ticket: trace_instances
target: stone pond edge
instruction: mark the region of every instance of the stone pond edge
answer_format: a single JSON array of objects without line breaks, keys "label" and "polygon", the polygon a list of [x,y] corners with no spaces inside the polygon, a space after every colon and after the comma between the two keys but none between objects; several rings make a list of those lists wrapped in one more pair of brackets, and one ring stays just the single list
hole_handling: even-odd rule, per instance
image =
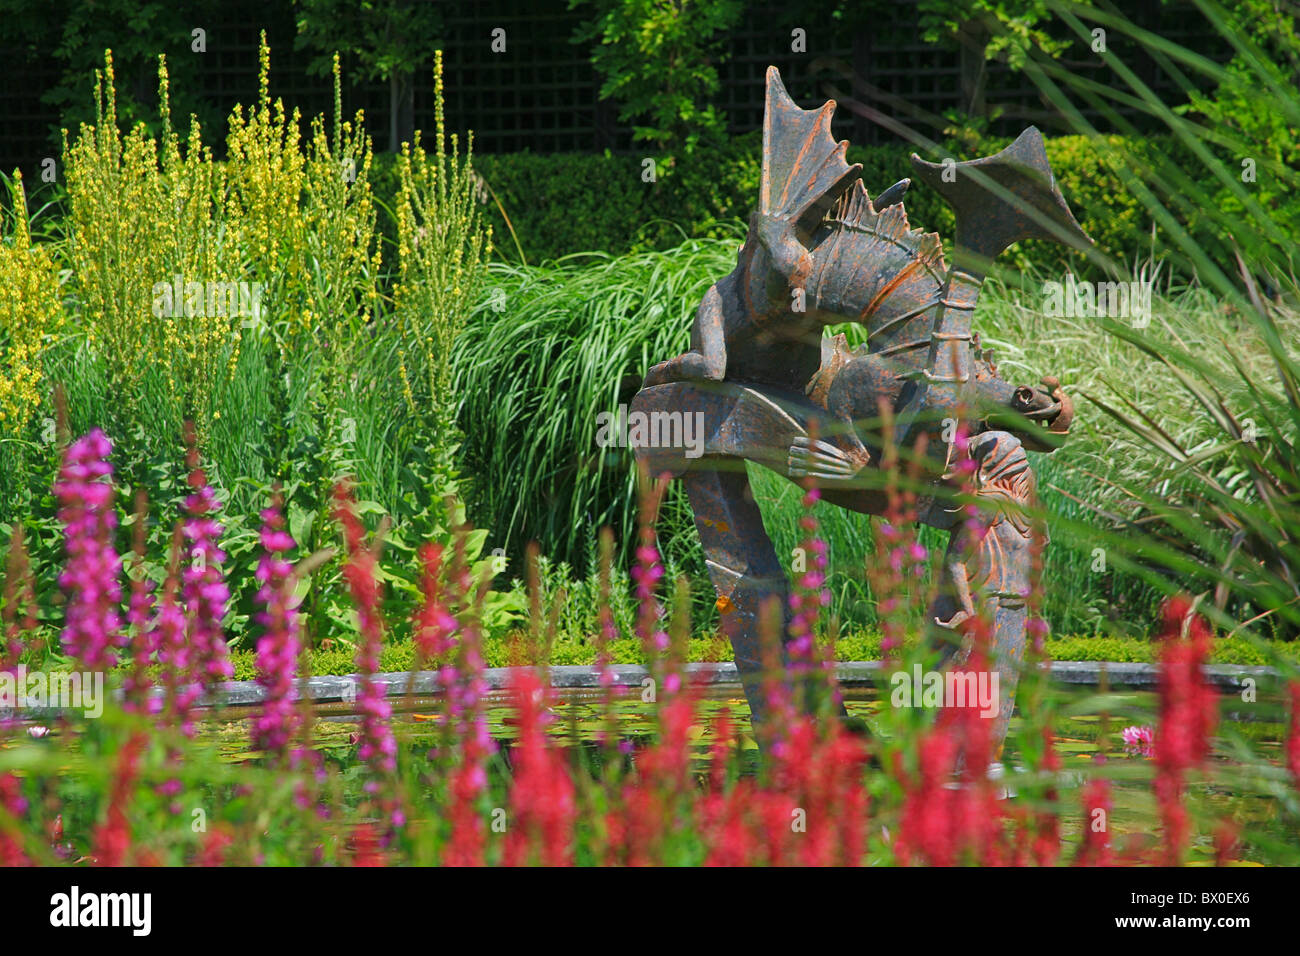
[{"label": "stone pond edge", "polygon": [[[1055,661],[1051,665],[1051,679],[1065,685],[1099,686],[1103,669],[1110,687],[1156,688],[1159,677],[1159,666],[1151,663]],[[1225,693],[1243,689],[1248,678],[1259,684],[1281,676],[1277,670],[1268,666],[1210,665],[1202,668],[1207,681]],[[431,696],[443,690],[436,671],[416,671],[413,684],[409,671],[376,674],[373,681],[384,688],[386,697],[399,698],[410,692],[417,696]],[[359,674],[310,677],[306,682],[305,696],[320,703],[355,701],[359,685]],[[206,706],[251,706],[262,702],[266,690],[254,681],[233,681],[219,684],[216,693],[203,701]],[[549,668],[552,685],[559,689],[599,690],[599,668],[588,665],[557,665]],[[689,678],[705,685],[735,685],[739,694],[739,679],[734,662],[687,664]],[[855,661],[836,664],[836,675],[841,684],[849,687],[876,683],[881,661]],[[641,687],[649,672],[643,665],[611,665],[615,687]],[[489,692],[502,692],[510,687],[512,675],[521,668],[488,668],[483,673]],[[153,694],[160,695],[161,689],[155,688]]]}]

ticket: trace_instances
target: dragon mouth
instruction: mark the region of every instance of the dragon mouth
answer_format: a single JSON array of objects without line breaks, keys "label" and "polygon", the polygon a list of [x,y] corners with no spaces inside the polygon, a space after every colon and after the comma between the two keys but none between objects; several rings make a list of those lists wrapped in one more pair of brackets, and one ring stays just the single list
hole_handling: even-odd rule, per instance
[{"label": "dragon mouth", "polygon": [[1062,411],[1062,403],[1055,402],[1044,408],[1023,412],[1024,417],[1037,421],[1045,421],[1048,425],[1052,424]]}]

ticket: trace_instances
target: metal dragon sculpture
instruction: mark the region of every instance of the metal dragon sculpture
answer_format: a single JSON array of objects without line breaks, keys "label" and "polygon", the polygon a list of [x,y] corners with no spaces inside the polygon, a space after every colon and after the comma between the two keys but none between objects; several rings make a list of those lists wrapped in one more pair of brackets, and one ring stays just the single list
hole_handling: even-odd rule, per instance
[{"label": "metal dragon sculpture", "polygon": [[[764,718],[758,616],[765,601],[777,597],[789,623],[789,585],[749,488],[744,461],[755,461],[789,478],[821,487],[823,499],[864,514],[881,514],[887,503],[879,481],[863,480],[882,462],[882,410],[888,410],[898,447],[929,449],[923,471],[937,493],[920,500],[919,521],[952,530],[958,520],[942,494],[954,443],[942,440],[955,421],[964,421],[976,467],[974,482],[989,532],[973,543],[959,526],[950,536],[944,587],[930,612],[939,633],[959,631],[978,612],[992,621],[992,650],[1003,693],[994,738],[1004,738],[1025,640],[1025,598],[1033,530],[1023,516],[1035,493],[1025,449],[1050,451],[1063,440],[1073,417],[1072,405],[1053,377],[1039,387],[1006,383],[972,331],[972,314],[990,262],[1015,241],[1040,237],[1079,246],[1089,242],[1055,185],[1039,131],[1029,128],[1009,147],[993,156],[966,162],[928,163],[913,155],[914,176],[949,202],[957,216],[953,264],[946,264],[939,236],[911,228],[902,201],[912,181],[904,178],[872,199],[831,130],[834,100],[810,112],[790,99],[775,68],[768,69],[760,197],[734,270],[709,288],[694,318],[690,351],[651,367],[631,409],[649,415],[702,415],[704,456],[690,459],[673,447],[638,447],[635,454],[651,473],[682,478],[692,506],[722,618],[755,720]],[[866,348],[849,349],[843,336],[825,337],[826,325],[859,322],[868,331]],[[957,640],[946,642],[950,661],[967,652]]]}]

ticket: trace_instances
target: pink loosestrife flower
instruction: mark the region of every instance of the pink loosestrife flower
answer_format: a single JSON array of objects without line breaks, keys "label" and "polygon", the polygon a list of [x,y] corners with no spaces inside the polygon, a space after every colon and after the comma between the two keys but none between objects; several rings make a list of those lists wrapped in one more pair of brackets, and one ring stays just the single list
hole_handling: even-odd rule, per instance
[{"label": "pink loosestrife flower", "polygon": [[229,661],[222,624],[230,596],[220,564],[227,555],[216,545],[223,527],[215,521],[200,516],[198,509],[216,505],[214,498],[210,498],[210,489],[205,487],[204,493],[190,498],[191,516],[184,525],[191,560],[186,563],[182,572],[183,587],[182,593],[190,628],[190,638],[194,653],[195,675],[204,687],[233,675],[233,668]]},{"label": "pink loosestrife flower", "polygon": [[892,847],[901,865],[908,865],[918,857],[932,865],[943,866],[951,865],[956,860],[955,793],[946,786],[956,763],[959,746],[957,736],[948,726],[937,726],[920,737],[918,771],[916,777],[904,777],[905,794],[899,833]]},{"label": "pink loosestrife flower", "polygon": [[377,775],[386,777],[395,772],[397,747],[390,723],[391,711],[382,686],[372,679],[379,672],[383,635],[380,586],[376,574],[378,560],[374,549],[366,544],[364,527],[357,513],[351,490],[346,484],[339,484],[335,490],[335,516],[343,528],[347,557],[343,572],[356,608],[360,632],[356,655],[359,678],[357,706],[361,716],[361,739],[358,755]]},{"label": "pink loosestrife flower", "polygon": [[19,778],[11,772],[0,773],[0,809],[14,819],[16,825],[11,828],[0,825],[0,867],[12,867],[29,865],[30,861],[22,848],[21,840],[14,834],[21,833],[21,821],[27,810],[28,805],[26,800],[21,794]]},{"label": "pink loosestrife flower", "polygon": [[129,626],[132,667],[124,679],[125,709],[146,714],[152,710],[149,691],[153,684],[149,671],[156,649],[157,634],[153,624],[155,604],[154,583],[144,571],[146,542],[147,500],[142,490],[137,495],[127,620]]},{"label": "pink loosestrife flower", "polygon": [[120,562],[112,542],[117,523],[113,503],[112,466],[107,459],[113,447],[104,433],[97,428],[68,447],[53,491],[60,504],[59,518],[64,526],[67,563],[59,582],[68,596],[65,627],[62,633],[62,648],[85,670],[105,670],[117,664],[116,650],[125,642],[119,608],[121,600]]},{"label": "pink loosestrife flower", "polygon": [[426,661],[440,660],[453,646],[452,638],[459,625],[447,606],[441,580],[443,545],[430,542],[421,547],[420,554],[423,571],[421,588],[423,600],[415,620],[414,640],[421,655]]},{"label": "pink loosestrife flower", "polygon": [[255,575],[260,585],[256,598],[262,608],[256,619],[264,630],[257,644],[258,682],[266,691],[261,713],[253,720],[252,745],[277,758],[283,757],[293,736],[297,713],[294,698],[294,686],[300,645],[297,606],[292,590],[293,567],[283,556],[296,546],[292,538],[284,529],[285,521],[281,510],[282,500],[277,490],[270,507],[262,512],[263,525],[260,536],[263,551]]},{"label": "pink loosestrife flower", "polygon": [[1084,820],[1082,825],[1083,839],[1075,859],[1075,864],[1083,866],[1108,866],[1114,862],[1114,854],[1109,834],[1109,824],[1113,806],[1109,781],[1103,778],[1095,778],[1086,784],[1083,795]]},{"label": "pink loosestrife flower", "polygon": [[[1035,822],[1034,832],[1030,848],[1036,863],[1041,866],[1055,865],[1061,851],[1060,818],[1053,809],[1044,808],[1034,812]],[[1062,770],[1062,761],[1056,746],[1056,738],[1049,724],[1044,724],[1041,729],[1043,755],[1040,767],[1046,774],[1054,776]],[[1045,800],[1054,805],[1058,797],[1058,791],[1055,785],[1049,785],[1045,791]]]},{"label": "pink loosestrife flower", "polygon": [[126,813],[131,801],[139,771],[140,757],[148,742],[146,734],[138,732],[130,736],[118,754],[106,820],[96,829],[93,844],[93,852],[98,866],[115,867],[125,865],[131,846],[131,829]]},{"label": "pink loosestrife flower", "polygon": [[648,660],[654,661],[668,649],[670,643],[669,636],[658,624],[662,612],[656,596],[657,588],[666,571],[659,559],[659,553],[653,541],[653,528],[642,530],[642,541],[636,550],[637,564],[631,569],[631,576],[635,585],[634,592],[638,604],[637,635],[645,651]]},{"label": "pink loosestrife flower", "polygon": [[614,713],[614,684],[616,679],[610,647],[612,642],[618,640],[620,634],[611,608],[610,555],[612,548],[612,538],[606,529],[602,534],[602,548],[606,549],[603,553],[600,574],[600,596],[599,619],[595,642],[596,653],[595,660],[602,692],[602,721],[596,737],[603,745],[609,745],[612,740],[617,719]]},{"label": "pink loosestrife flower", "polygon": [[1186,772],[1203,764],[1210,750],[1210,740],[1218,715],[1217,693],[1202,677],[1201,668],[1209,654],[1212,637],[1203,617],[1192,614],[1192,604],[1187,598],[1179,596],[1166,601],[1162,611],[1163,620],[1160,645],[1159,720],[1153,743],[1156,774],[1154,789],[1164,828],[1166,865],[1175,865],[1180,861],[1190,833],[1189,815],[1183,802]]},{"label": "pink loosestrife flower", "polygon": [[[972,700],[964,706],[944,707],[936,724],[921,737],[919,753],[919,774],[913,779],[899,772],[906,793],[899,835],[894,849],[904,865],[919,857],[934,865],[947,866],[967,859],[985,865],[1005,864],[1008,854],[1002,827],[1004,813],[986,773],[994,750],[988,721]],[[976,674],[988,668],[989,624],[978,615],[967,624],[972,647],[967,663],[958,670]],[[957,781],[952,777],[960,767]]]},{"label": "pink loosestrife flower", "polygon": [[532,669],[521,672],[516,685],[516,719],[519,729],[519,740],[515,751],[513,784],[510,795],[512,824],[507,834],[503,860],[506,865],[515,866],[536,863],[546,866],[572,865],[574,861],[572,844],[577,813],[575,790],[564,755],[547,744],[546,727],[552,718],[548,711],[549,691]]},{"label": "pink loosestrife flower", "polygon": [[868,569],[872,590],[877,596],[877,608],[882,634],[882,656],[887,662],[896,659],[901,648],[906,627],[903,606],[907,580],[924,574],[928,557],[927,550],[916,541],[914,527],[917,517],[915,492],[909,488],[900,488],[901,465],[895,448],[888,446],[881,467],[887,472],[886,509],[877,528],[880,546],[877,557]]},{"label": "pink loosestrife flower", "polygon": [[165,695],[165,711],[167,718],[187,736],[193,735],[193,710],[202,694],[202,686],[194,677],[193,650],[188,640],[185,614],[179,600],[179,563],[181,528],[178,524],[172,546],[172,560],[161,598],[156,607],[152,626],[159,661],[162,666]]},{"label": "pink loosestrife flower", "polygon": [[154,655],[156,635],[151,625],[154,607],[153,583],[142,574],[132,580],[128,614],[130,627],[133,668],[124,681],[124,693],[129,709],[148,710],[148,693],[152,685],[148,669]]},{"label": "pink loosestrife flower", "polygon": [[222,567],[227,554],[218,546],[223,527],[214,517],[221,507],[199,464],[198,450],[193,437],[193,424],[187,426],[187,465],[191,468],[188,481],[192,493],[185,500],[186,519],[182,528],[186,543],[186,560],[182,572],[182,596],[189,625],[189,638],[193,655],[190,662],[196,678],[205,690],[217,682],[233,676],[233,667],[229,660],[223,625],[230,595]]},{"label": "pink loosestrife flower", "polygon": [[828,561],[827,542],[819,536],[818,522],[812,510],[821,495],[817,488],[809,488],[802,499],[804,511],[799,524],[805,534],[801,546],[805,559],[803,571],[797,576],[790,600],[791,612],[789,655],[792,672],[801,677],[818,668],[822,671],[834,710],[840,706],[842,698],[834,673],[834,652],[831,647],[822,652],[816,644],[816,632],[823,609],[831,603],[831,592],[825,587]]},{"label": "pink loosestrife flower", "polygon": [[456,592],[469,600],[471,605],[460,621],[459,666],[444,667],[442,678],[448,694],[449,716],[454,722],[460,746],[459,761],[452,774],[451,836],[442,863],[454,866],[476,866],[485,863],[486,833],[480,802],[488,787],[486,763],[496,749],[490,735],[484,702],[488,689],[477,621],[481,592],[475,586],[472,571],[466,558],[466,536],[463,528],[457,531],[454,579]]}]

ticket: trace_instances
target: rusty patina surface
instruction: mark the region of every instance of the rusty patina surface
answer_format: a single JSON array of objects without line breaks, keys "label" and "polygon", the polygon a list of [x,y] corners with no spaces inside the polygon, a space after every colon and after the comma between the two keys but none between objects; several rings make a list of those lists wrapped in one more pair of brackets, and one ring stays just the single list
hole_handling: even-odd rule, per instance
[{"label": "rusty patina surface", "polygon": [[[882,420],[892,421],[890,437],[904,447],[926,448],[921,474],[934,484],[935,496],[921,500],[920,521],[950,529],[955,519],[941,492],[951,473],[954,433],[984,436],[971,442],[972,454],[1013,462],[1029,508],[1033,484],[1023,450],[1051,451],[1064,440],[1074,414],[1071,402],[1051,375],[1039,386],[1005,381],[971,329],[981,284],[991,261],[1014,241],[1039,237],[1081,246],[1089,242],[1057,189],[1038,130],[1031,128],[994,157],[935,164],[912,157],[915,178],[941,194],[957,214],[954,263],[946,264],[939,236],[911,228],[902,201],[912,182],[903,178],[872,200],[860,178],[861,167],[845,162],[846,145],[829,135],[834,102],[804,111],[789,98],[774,67],[768,70],[761,192],[734,270],[710,287],[696,313],[690,351],[651,367],[631,409],[652,416],[699,415],[705,437],[703,457],[688,457],[681,448],[639,446],[636,456],[653,474],[680,477],[685,484],[751,709],[761,721],[759,614],[764,603],[775,597],[789,621],[789,583],[754,502],[743,463],[750,460],[822,491],[823,499],[867,515],[883,513],[886,501],[873,474],[882,460]],[[945,587],[930,617],[959,631],[971,613],[983,611],[994,624],[993,646],[1005,693],[997,734],[1004,734],[1024,639],[1025,607],[987,583],[1027,579],[1030,524],[1008,520],[1004,493],[995,508],[983,509],[996,550],[973,548],[959,531],[951,535]],[[850,350],[842,336],[826,338],[823,329],[849,320],[867,330],[867,346]]]}]

